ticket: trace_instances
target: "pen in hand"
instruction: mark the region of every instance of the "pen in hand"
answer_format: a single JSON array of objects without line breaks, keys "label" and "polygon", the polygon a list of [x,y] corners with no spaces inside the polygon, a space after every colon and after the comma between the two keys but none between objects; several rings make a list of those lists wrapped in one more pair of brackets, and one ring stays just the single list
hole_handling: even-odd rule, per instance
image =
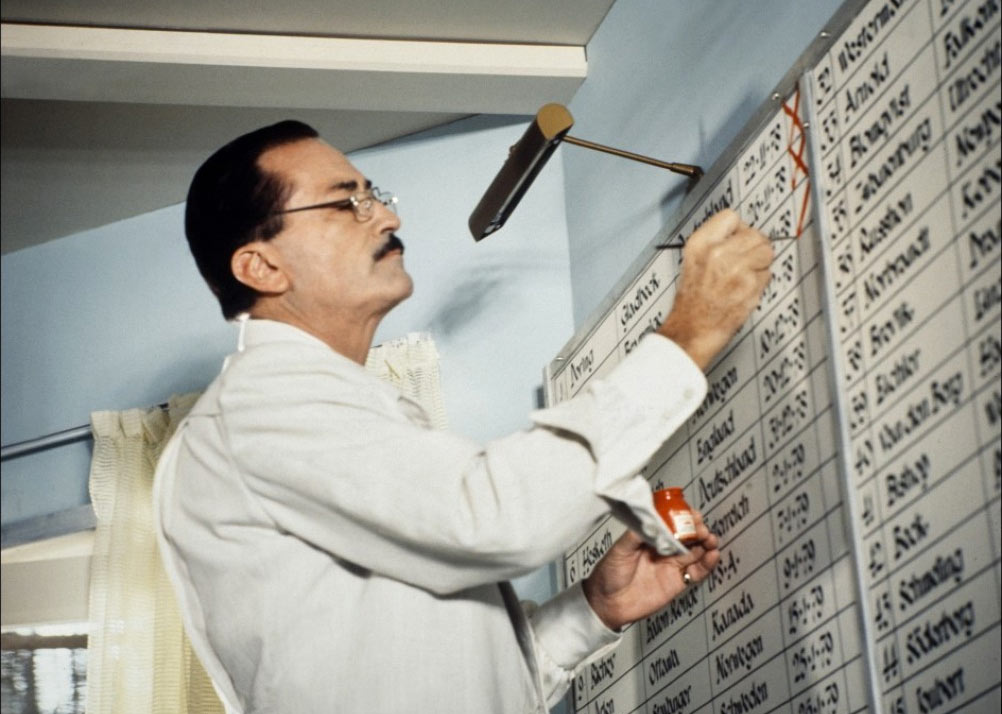
[{"label": "pen in hand", "polygon": [[[675,249],[680,249],[684,248],[684,242],[680,242],[678,243],[669,243],[659,244],[654,246],[656,250]],[[773,242],[792,240],[796,240],[798,236],[783,235],[781,236],[768,236],[768,239]]]}]

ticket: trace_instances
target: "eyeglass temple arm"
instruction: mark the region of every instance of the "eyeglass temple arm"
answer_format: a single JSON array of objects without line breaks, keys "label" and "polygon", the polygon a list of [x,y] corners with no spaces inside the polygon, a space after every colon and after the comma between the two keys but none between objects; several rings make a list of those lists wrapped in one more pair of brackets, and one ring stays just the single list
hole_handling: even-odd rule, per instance
[{"label": "eyeglass temple arm", "polygon": [[670,171],[684,175],[694,180],[701,178],[703,174],[702,168],[696,165],[665,162],[645,156],[581,139],[568,135],[564,135],[562,141],[571,144],[625,158],[666,169]]}]

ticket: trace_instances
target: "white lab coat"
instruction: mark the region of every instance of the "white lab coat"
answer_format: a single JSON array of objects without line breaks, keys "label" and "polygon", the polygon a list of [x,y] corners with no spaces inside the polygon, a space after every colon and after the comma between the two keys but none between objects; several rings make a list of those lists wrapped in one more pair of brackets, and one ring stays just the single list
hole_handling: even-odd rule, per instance
[{"label": "white lab coat", "polygon": [[280,322],[249,320],[244,344],[193,408],[164,451],[157,470],[154,507],[160,545],[194,647],[228,706],[234,711],[306,714],[334,712],[543,712],[564,694],[578,666],[618,639],[589,608],[578,585],[527,614],[518,605],[506,581],[558,558],[618,503],[653,545],[667,553],[675,542],[652,508],[649,484],[637,473],[649,457],[696,410],[707,390],[704,376],[679,347],[659,336],[647,337],[607,378],[592,381],[581,396],[532,415],[535,427],[483,445],[430,427],[422,408],[309,334]]}]

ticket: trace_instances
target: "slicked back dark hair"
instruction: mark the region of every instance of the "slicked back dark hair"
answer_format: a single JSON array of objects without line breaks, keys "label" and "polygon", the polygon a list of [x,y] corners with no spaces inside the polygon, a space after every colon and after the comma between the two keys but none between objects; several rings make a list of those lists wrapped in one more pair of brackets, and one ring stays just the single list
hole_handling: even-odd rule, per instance
[{"label": "slicked back dark hair", "polygon": [[188,192],[185,215],[185,230],[189,246],[201,274],[219,301],[224,317],[230,319],[249,309],[257,299],[258,292],[238,281],[231,271],[231,258],[237,249],[255,240],[268,240],[279,233],[283,226],[282,216],[273,213],[280,208],[290,188],[278,177],[262,171],[258,165],[259,156],[271,148],[318,136],[315,129],[299,121],[287,120],[242,135],[221,148],[206,160],[196,172]]}]

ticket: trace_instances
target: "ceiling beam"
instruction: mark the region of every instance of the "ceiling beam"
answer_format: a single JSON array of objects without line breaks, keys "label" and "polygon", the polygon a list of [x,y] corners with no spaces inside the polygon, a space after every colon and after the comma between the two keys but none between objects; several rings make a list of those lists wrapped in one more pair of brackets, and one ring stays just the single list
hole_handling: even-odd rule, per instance
[{"label": "ceiling beam", "polygon": [[3,23],[0,35],[3,98],[219,106],[475,113],[531,114],[548,101],[568,102],[586,76],[585,48],[568,46],[356,39],[319,37],[123,29]]}]

